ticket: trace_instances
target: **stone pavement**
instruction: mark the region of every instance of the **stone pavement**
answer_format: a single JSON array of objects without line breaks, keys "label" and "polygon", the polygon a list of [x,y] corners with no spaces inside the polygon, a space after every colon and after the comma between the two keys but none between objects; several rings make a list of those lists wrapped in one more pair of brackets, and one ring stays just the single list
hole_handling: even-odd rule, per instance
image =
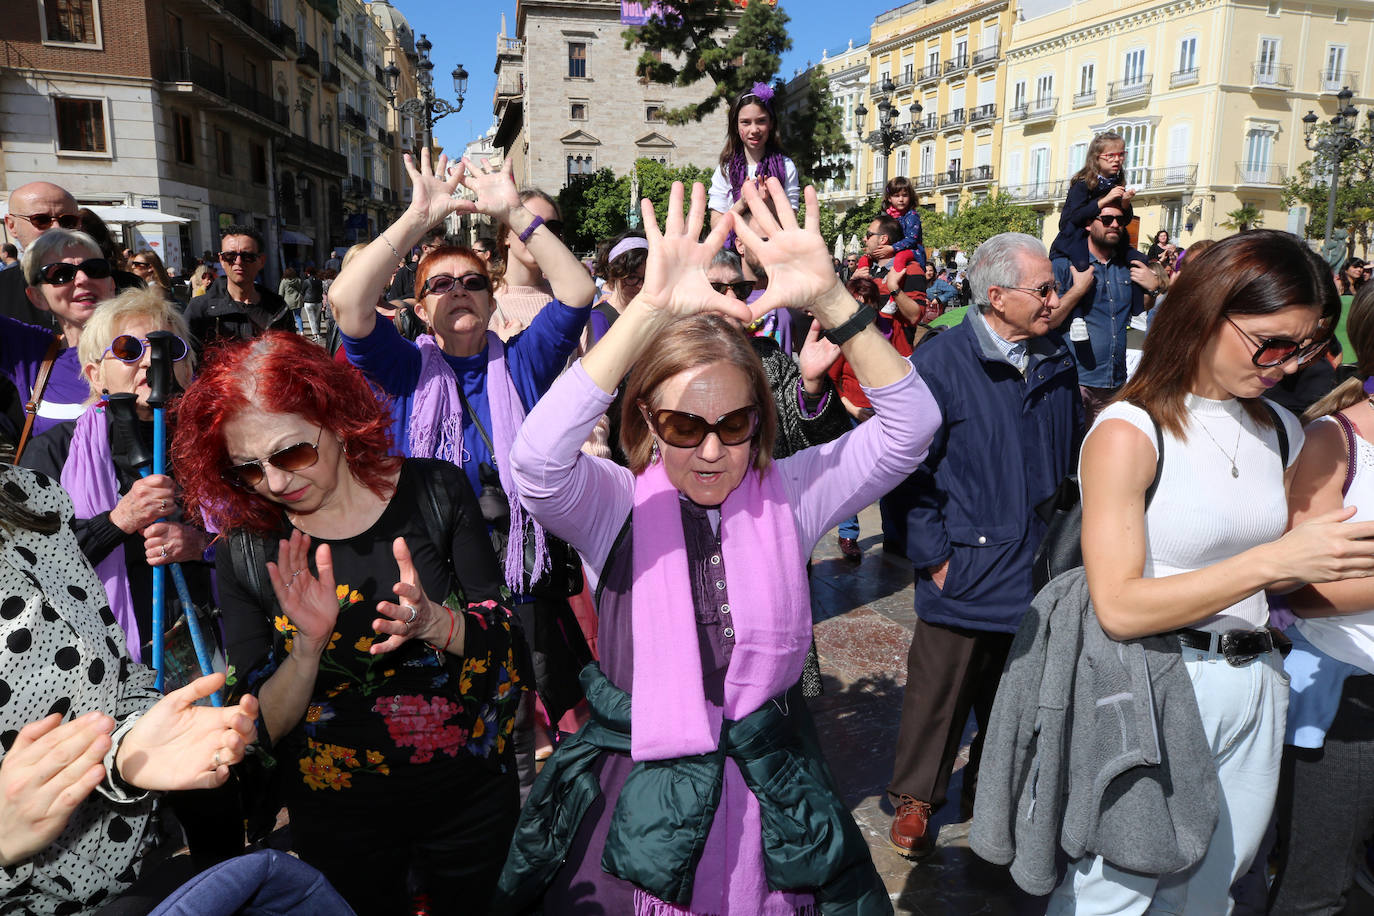
[{"label": "stone pavement", "polygon": [[[931,821],[940,830],[935,854],[917,864],[898,856],[886,840],[892,809],[886,797],[906,675],[906,657],[914,620],[911,567],[904,557],[885,557],[881,548],[880,521],[875,505],[860,514],[863,561],[856,566],[840,557],[833,531],[814,550],[811,577],[815,634],[825,694],[810,704],[827,758],[860,827],[865,834],[898,913],[925,916],[1019,916],[1044,913],[1045,900],[1019,892],[1004,869],[981,860],[967,847],[967,823],[957,823],[960,780],[957,771],[948,790],[951,803]],[[965,761],[970,735],[966,735],[958,767]]]}]

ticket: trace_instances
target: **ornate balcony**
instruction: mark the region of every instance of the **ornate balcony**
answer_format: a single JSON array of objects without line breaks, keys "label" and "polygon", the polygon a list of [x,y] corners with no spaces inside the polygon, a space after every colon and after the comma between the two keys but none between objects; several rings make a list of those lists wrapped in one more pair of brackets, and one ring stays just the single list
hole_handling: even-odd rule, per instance
[{"label": "ornate balcony", "polygon": [[1152,85],[1152,74],[1144,74],[1125,79],[1109,82],[1107,102],[1111,104],[1148,99],[1151,93]]}]

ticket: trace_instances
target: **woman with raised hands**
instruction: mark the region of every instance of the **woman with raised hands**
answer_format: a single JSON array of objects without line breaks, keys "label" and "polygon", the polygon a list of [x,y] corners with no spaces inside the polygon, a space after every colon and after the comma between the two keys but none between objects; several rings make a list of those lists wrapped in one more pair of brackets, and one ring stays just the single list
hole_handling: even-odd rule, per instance
[{"label": "woman with raised hands", "polygon": [[[838,281],[818,230],[815,191],[807,188],[807,225],[799,227],[781,185],[770,177],[766,186],[779,215],[770,215],[752,184],[742,191],[755,217],[750,227],[725,214],[703,243],[698,241],[707,208],[704,188],[695,185],[686,215],[682,185],[675,183],[661,233],[648,200],[642,203],[650,250],[643,287],[605,337],[553,385],[521,430],[511,454],[521,498],[541,524],[572,543],[599,574],[601,670],[589,666],[583,673],[593,720],[554,752],[526,805],[501,882],[497,909],[525,907],[542,893],[544,912],[765,914],[811,912],[821,902],[855,913],[892,912],[864,841],[833,785],[797,684],[810,640],[811,616],[804,566],[821,534],[904,479],[920,463],[940,417],[922,380],[874,328],[872,310],[860,307]],[[834,441],[774,461],[775,409],[761,364],[738,323],[786,306],[807,306],[844,352],[875,406],[876,419]],[[711,259],[733,228],[770,272],[769,291],[752,305],[716,293],[706,275]],[[628,371],[621,436],[631,467],[588,456],[578,449]]]}]

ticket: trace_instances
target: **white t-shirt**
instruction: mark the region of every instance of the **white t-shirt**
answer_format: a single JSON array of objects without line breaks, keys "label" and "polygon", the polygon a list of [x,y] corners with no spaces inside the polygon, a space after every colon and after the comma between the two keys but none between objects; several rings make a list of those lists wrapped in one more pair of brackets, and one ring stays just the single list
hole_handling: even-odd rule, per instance
[{"label": "white t-shirt", "polygon": [[[1218,401],[1187,395],[1188,419],[1186,442],[1164,432],[1164,459],[1160,483],[1145,514],[1146,555],[1143,576],[1157,578],[1204,568],[1282,536],[1287,528],[1288,510],[1276,430],[1255,424],[1237,399]],[[1209,618],[1190,624],[1194,628],[1217,632],[1265,626],[1269,615],[1266,594],[1260,590]],[[1102,411],[1088,436],[1109,419],[1125,420],[1143,431],[1155,452],[1156,428],[1148,413],[1134,405],[1118,401]],[[1295,461],[1305,439],[1298,421],[1288,410],[1273,404],[1287,431],[1289,467]],[[1238,476],[1233,476],[1231,455],[1233,451]]]},{"label": "white t-shirt", "polygon": [[[1328,656],[1374,674],[1374,609],[1362,613],[1320,618],[1299,618],[1296,623],[1300,631],[1311,643]],[[1360,507],[1350,522],[1374,520],[1374,446],[1356,433],[1355,438],[1355,474],[1342,505]],[[1338,423],[1333,417],[1323,417],[1318,422]]]},{"label": "white t-shirt", "polygon": [[[725,212],[737,201],[727,176],[718,165],[713,174],[708,197],[709,208],[714,211]],[[794,163],[789,157],[784,157],[785,169],[784,188],[793,209],[799,208],[800,188],[798,172]],[[748,177],[753,177],[757,169],[757,164],[748,163]]]}]

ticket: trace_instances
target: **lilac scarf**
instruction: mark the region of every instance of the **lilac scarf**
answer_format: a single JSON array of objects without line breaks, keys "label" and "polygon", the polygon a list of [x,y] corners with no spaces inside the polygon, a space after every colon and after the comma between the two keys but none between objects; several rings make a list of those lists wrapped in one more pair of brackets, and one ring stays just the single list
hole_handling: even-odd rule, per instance
[{"label": "lilac scarf", "polygon": [[[466,456],[462,443],[462,402],[459,396],[456,376],[433,336],[425,333],[417,341],[422,363],[412,407],[408,435],[409,452],[412,456],[441,458],[462,467]],[[529,589],[524,579],[524,533],[526,515],[519,501],[508,458],[513,441],[525,416],[525,410],[507,367],[504,343],[490,330],[487,334],[487,363],[486,392],[492,427],[490,433],[496,453],[493,457],[510,506],[509,540],[504,565],[506,584],[517,594]],[[544,570],[548,563],[544,529],[531,518],[535,551],[535,570]]]},{"label": "lilac scarf", "polygon": [[[634,658],[631,717],[631,750],[634,761],[669,759],[711,752],[718,747],[721,713],[705,700],[679,494],[658,462],[637,478],[632,516],[634,577],[632,634]],[[725,678],[723,717],[740,720],[794,685],[800,675],[811,634],[809,589],[801,565],[794,519],[775,466],[760,475],[751,469],[721,507],[721,542],[728,572],[736,642]]]},{"label": "lilac scarf", "polygon": [[[71,496],[76,518],[91,518],[113,509],[119,501],[118,482],[114,469],[108,428],[103,402],[92,409],[86,410],[77,421],[67,459],[62,469],[60,483]],[[121,543],[94,567],[104,586],[111,609],[118,624],[123,628],[129,653],[134,660],[141,659],[141,640],[128,581],[124,547]]]}]

